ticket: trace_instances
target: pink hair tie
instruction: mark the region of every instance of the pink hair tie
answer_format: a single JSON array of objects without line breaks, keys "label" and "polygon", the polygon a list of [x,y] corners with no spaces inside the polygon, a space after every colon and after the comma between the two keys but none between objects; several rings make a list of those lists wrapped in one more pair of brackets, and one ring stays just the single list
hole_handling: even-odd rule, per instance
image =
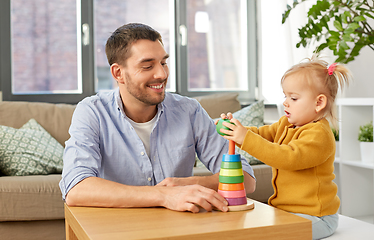
[{"label": "pink hair tie", "polygon": [[331,75],[334,73],[335,69],[337,64],[335,63],[331,64],[328,68],[328,74]]}]

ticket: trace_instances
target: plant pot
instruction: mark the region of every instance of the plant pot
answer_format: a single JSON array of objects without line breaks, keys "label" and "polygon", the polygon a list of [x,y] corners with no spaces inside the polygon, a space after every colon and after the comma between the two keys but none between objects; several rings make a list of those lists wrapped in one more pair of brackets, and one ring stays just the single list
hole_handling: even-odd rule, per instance
[{"label": "plant pot", "polygon": [[366,163],[374,163],[374,142],[360,142],[361,158],[362,161]]}]

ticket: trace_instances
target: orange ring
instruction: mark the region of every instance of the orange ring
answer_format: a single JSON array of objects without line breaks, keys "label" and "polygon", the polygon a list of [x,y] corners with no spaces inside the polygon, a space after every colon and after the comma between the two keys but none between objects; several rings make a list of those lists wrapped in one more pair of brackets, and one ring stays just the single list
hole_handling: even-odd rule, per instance
[{"label": "orange ring", "polygon": [[239,183],[233,184],[221,183],[220,181],[218,188],[219,190],[230,191],[234,191],[243,190],[245,189],[244,184],[245,183]]}]

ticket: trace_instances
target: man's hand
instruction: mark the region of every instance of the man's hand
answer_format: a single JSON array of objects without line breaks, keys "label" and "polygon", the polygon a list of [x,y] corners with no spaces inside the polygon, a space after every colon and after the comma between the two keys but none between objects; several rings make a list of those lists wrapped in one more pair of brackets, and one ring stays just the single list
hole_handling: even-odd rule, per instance
[{"label": "man's hand", "polygon": [[195,213],[199,212],[199,206],[208,211],[212,211],[213,207],[215,207],[220,210],[224,212],[228,211],[227,202],[222,196],[215,191],[211,189],[204,187],[200,185],[188,185],[186,186],[182,186],[168,187],[160,186],[158,187],[161,191],[164,197],[164,201],[162,205],[163,206],[169,209],[179,211],[189,211]]}]

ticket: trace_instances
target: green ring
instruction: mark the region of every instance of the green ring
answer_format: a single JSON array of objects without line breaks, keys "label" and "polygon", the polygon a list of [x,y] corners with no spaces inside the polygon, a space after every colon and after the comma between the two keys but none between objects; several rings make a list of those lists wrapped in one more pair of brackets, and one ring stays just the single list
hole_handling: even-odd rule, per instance
[{"label": "green ring", "polygon": [[222,161],[221,164],[221,168],[228,169],[238,169],[242,168],[242,166],[241,162],[226,162]]},{"label": "green ring", "polygon": [[219,182],[222,183],[227,183],[231,184],[238,183],[243,183],[244,181],[244,177],[243,175],[241,176],[219,176]]},{"label": "green ring", "polygon": [[216,126],[216,130],[219,134],[223,136],[228,135],[223,133],[220,130],[220,129],[231,130],[225,126],[222,125],[223,122],[228,122],[232,124],[229,119],[220,119],[217,124]]}]

